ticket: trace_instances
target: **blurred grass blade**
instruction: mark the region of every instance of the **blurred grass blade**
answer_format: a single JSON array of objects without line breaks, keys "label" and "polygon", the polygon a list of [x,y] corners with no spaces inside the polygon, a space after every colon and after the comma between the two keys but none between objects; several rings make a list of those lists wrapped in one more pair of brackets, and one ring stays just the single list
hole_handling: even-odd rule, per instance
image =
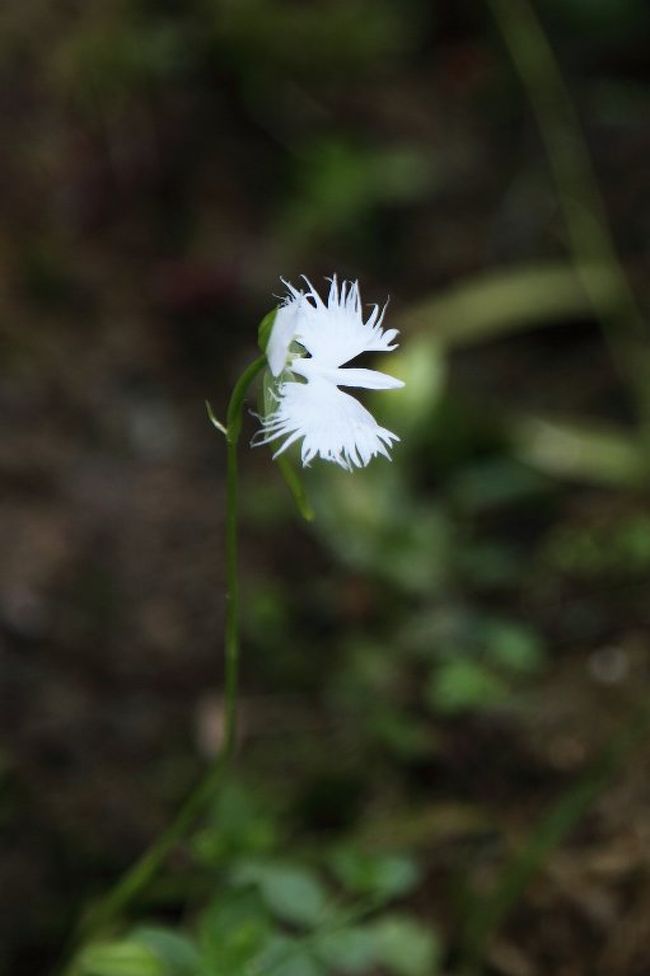
[{"label": "blurred grass blade", "polygon": [[556,803],[529,836],[520,853],[516,854],[506,866],[492,893],[483,893],[472,897],[467,907],[460,973],[464,976],[479,976],[490,939],[503,923],[510,911],[517,903],[533,875],[541,868],[549,856],[562,842],[591,807],[617,771],[620,764],[647,734],[650,728],[650,708],[644,705],[614,738],[591,769],[586,772]]},{"label": "blurred grass blade", "polygon": [[578,481],[605,485],[627,486],[642,483],[647,470],[647,466],[642,446],[626,433],[611,429],[603,429],[585,425],[562,423],[539,417],[526,417],[513,420],[511,427],[515,454],[519,459],[551,476],[574,479]]},{"label": "blurred grass blade", "polygon": [[[648,334],[644,315],[639,307],[618,254],[609,224],[607,212],[578,114],[551,45],[536,11],[536,5],[528,0],[487,0],[537,119],[563,213],[572,254],[616,368],[635,396],[646,439],[650,425]],[[601,291],[598,279],[589,274],[591,264],[601,265],[610,290],[610,299],[606,300]]]},{"label": "blurred grass blade", "polygon": [[426,848],[433,842],[438,843],[451,842],[469,836],[476,836],[495,829],[493,817],[479,806],[468,803],[456,802],[438,802],[372,821],[350,839],[360,851],[376,852]]},{"label": "blurred grass blade", "polygon": [[[593,315],[593,292],[599,292],[601,306],[615,308],[616,294],[615,283],[608,268],[597,266],[582,269],[581,275],[571,264],[548,263],[513,268],[506,271],[476,276],[438,296],[416,304],[402,313],[397,324],[406,331],[429,329],[434,337],[450,346],[472,344],[516,332],[540,324],[561,324],[576,318],[587,318]],[[587,294],[584,283],[587,277],[591,283],[591,296]]]}]

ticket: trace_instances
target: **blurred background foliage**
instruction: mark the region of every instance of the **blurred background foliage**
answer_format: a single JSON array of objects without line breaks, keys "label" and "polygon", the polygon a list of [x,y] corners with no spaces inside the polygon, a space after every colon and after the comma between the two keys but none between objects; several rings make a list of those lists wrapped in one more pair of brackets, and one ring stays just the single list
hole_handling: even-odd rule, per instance
[{"label": "blurred background foliage", "polygon": [[[641,976],[648,971],[650,880],[647,711],[650,540],[648,379],[644,314],[648,310],[650,12],[639,0],[494,0],[490,3],[412,0],[5,0],[0,9],[0,281],[3,372],[1,633],[0,870],[0,974],[60,971],[72,976],[423,976],[458,974]],[[402,394],[371,397],[373,410],[402,437],[392,465],[380,462],[353,476],[316,463],[305,478],[315,521],[303,523],[266,451],[242,451],[244,638],[241,738],[237,777],[222,786],[209,813],[125,914],[77,941],[75,926],[165,826],[220,747],[224,446],[204,417],[205,396],[222,416],[232,381],[255,353],[256,325],[283,289],[278,277],[321,279],[333,272],[360,280],[366,301],[390,301],[387,316],[403,333],[390,370],[408,382]]]}]

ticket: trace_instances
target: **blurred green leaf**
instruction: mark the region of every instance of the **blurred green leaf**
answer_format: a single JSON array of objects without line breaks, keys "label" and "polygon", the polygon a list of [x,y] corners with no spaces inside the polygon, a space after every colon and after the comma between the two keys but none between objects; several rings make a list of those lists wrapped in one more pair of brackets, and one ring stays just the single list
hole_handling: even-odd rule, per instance
[{"label": "blurred green leaf", "polygon": [[398,467],[377,462],[375,466],[351,476],[348,472],[321,468],[317,476],[310,474],[308,483],[317,515],[316,523],[323,542],[350,566],[387,580],[401,589],[415,593],[429,592],[441,583],[447,568],[452,528],[444,513],[429,502],[416,501],[409,493]]},{"label": "blurred green leaf", "polygon": [[[504,272],[490,272],[454,286],[442,295],[417,303],[401,313],[396,323],[407,333],[428,330],[431,336],[443,343],[452,346],[472,344],[526,329],[539,324],[562,324],[580,318],[587,318],[594,315],[591,302],[586,294],[580,277],[572,266],[559,264],[542,264],[512,268]],[[608,267],[595,267],[587,272],[593,278],[594,286],[602,295],[603,306],[609,305],[615,310],[616,290]]]},{"label": "blurred green leaf", "polygon": [[398,976],[435,976],[440,950],[438,939],[434,932],[413,919],[406,916],[396,914],[385,917],[374,924],[378,960],[390,971]]},{"label": "blurred green leaf", "polygon": [[200,954],[194,943],[187,937],[162,928],[144,927],[133,932],[133,939],[151,950],[164,965],[165,976],[198,976],[200,969]]},{"label": "blurred green leaf", "polygon": [[507,696],[507,688],[502,679],[479,662],[458,657],[439,666],[431,676],[426,692],[426,697],[429,704],[435,711],[452,713],[470,709],[489,708],[500,703]]},{"label": "blurred green leaf", "polygon": [[564,423],[539,417],[511,418],[510,427],[515,452],[520,459],[549,475],[597,484],[630,486],[644,482],[647,473],[647,463],[641,446],[630,435],[620,431],[603,429],[587,425]]},{"label": "blurred green leaf", "polygon": [[78,960],[78,971],[81,976],[168,976],[167,966],[152,949],[138,941],[125,940],[101,945],[91,945],[83,951]]},{"label": "blurred green leaf", "polygon": [[352,227],[379,206],[413,199],[421,195],[431,181],[432,164],[420,151],[410,147],[378,149],[330,136],[315,140],[300,152],[296,161],[296,186],[283,215],[282,233],[290,236],[294,247],[315,234],[332,234]]},{"label": "blurred green leaf", "polygon": [[303,867],[279,863],[270,863],[250,861],[242,864],[235,870],[234,879],[238,884],[252,884],[257,885],[264,901],[268,907],[278,918],[299,926],[312,927],[322,922],[326,916],[328,903],[327,893],[315,873]]},{"label": "blurred green leaf", "polygon": [[317,956],[310,946],[301,940],[282,935],[275,935],[256,962],[255,973],[261,976],[325,976],[325,972],[321,963]]},{"label": "blurred green leaf", "polygon": [[315,951],[329,969],[346,974],[362,974],[367,972],[377,959],[377,935],[370,927],[356,926],[319,936],[315,947]]},{"label": "blurred green leaf", "polygon": [[543,644],[538,634],[530,628],[511,621],[493,619],[484,621],[484,637],[486,654],[491,662],[503,668],[518,672],[533,672],[540,667],[544,660]]},{"label": "blurred green leaf", "polygon": [[236,976],[247,971],[246,967],[250,966],[265,950],[273,936],[273,928],[267,911],[257,891],[240,891],[232,890],[220,890],[214,901],[201,916],[199,926],[200,949],[210,976]]},{"label": "blurred green leaf", "polygon": [[[398,434],[407,450],[419,441],[419,434],[431,421],[431,416],[445,388],[447,371],[443,345],[427,333],[410,337],[406,336],[401,348],[391,355],[389,373],[406,383],[398,395],[386,396],[371,395],[369,399],[374,410],[378,412],[383,423]],[[378,368],[383,369],[383,364],[377,363]]]},{"label": "blurred green leaf", "polygon": [[350,891],[357,894],[368,894],[384,900],[401,897],[411,891],[419,882],[421,873],[412,859],[406,856],[374,854],[362,851],[356,846],[347,846],[336,851],[329,862],[339,881]]},{"label": "blurred green leaf", "polygon": [[271,850],[277,842],[277,829],[273,814],[266,799],[259,797],[240,783],[232,780],[223,784],[213,806],[208,823],[196,835],[193,841],[194,854],[204,863],[221,865],[238,856],[259,854]]}]

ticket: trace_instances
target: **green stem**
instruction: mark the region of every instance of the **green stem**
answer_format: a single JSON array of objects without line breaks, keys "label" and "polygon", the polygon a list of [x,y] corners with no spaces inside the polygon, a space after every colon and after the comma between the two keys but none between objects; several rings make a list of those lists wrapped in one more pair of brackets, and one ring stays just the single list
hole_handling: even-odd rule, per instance
[{"label": "green stem", "polygon": [[[227,597],[225,631],[225,701],[224,738],[221,751],[213,767],[188,796],[172,822],[90,913],[81,920],[73,939],[73,949],[94,938],[111,925],[152,881],[171,851],[189,831],[209,804],[230,766],[235,746],[237,681],[239,654],[239,599],[237,565],[237,445],[241,431],[243,405],[249,387],[266,363],[265,356],[259,356],[244,372],[235,385],[229,403],[227,417],[226,577],[227,583]],[[60,971],[63,976],[74,976],[78,969],[74,959]]]},{"label": "green stem", "polygon": [[[578,117],[551,47],[532,5],[526,0],[487,0],[535,114],[556,186],[578,272],[600,322],[614,362],[619,372],[628,382],[636,400],[639,417],[647,437],[650,430],[650,384],[648,380],[648,336],[644,320],[617,253],[604,204]],[[612,313],[610,299],[604,295],[596,271],[606,271],[612,282],[616,311]]]},{"label": "green stem", "polygon": [[238,514],[238,503],[237,486],[238,480],[237,457],[237,446],[241,430],[243,402],[249,386],[266,364],[266,356],[260,356],[245,370],[235,386],[229,403],[227,415],[227,490],[226,513],[226,579],[227,595],[225,629],[225,702],[223,751],[227,762],[232,758],[236,743],[236,712],[239,660],[239,601],[237,524]]},{"label": "green stem", "polygon": [[[209,802],[226,771],[227,764],[225,755],[220,755],[215,765],[191,793],[181,807],[173,821],[100,902],[79,924],[75,940],[79,945],[88,941],[110,925],[138,895],[147,887],[170,852],[191,827]],[[63,972],[74,972],[73,966]]]}]

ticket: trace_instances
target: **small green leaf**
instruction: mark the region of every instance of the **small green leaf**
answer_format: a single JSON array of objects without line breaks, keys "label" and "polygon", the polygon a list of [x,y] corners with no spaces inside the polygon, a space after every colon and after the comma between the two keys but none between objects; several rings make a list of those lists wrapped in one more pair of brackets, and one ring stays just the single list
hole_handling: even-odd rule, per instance
[{"label": "small green leaf", "polygon": [[427,690],[427,699],[432,708],[436,711],[451,713],[471,709],[491,707],[502,701],[506,693],[506,687],[500,678],[478,662],[459,658],[448,662],[434,672]]},{"label": "small green leaf", "polygon": [[332,860],[332,868],[340,882],[350,891],[359,894],[370,894],[386,899],[397,898],[412,890],[417,884],[420,878],[420,873],[414,862],[406,856],[394,855],[373,855],[352,847],[338,849]]},{"label": "small green leaf", "polygon": [[282,935],[278,935],[271,940],[268,946],[256,961],[254,972],[260,976],[326,976],[322,965],[318,959],[301,940]]},{"label": "small green leaf", "polygon": [[231,890],[216,899],[201,916],[199,927],[200,944],[206,972],[211,976],[236,976],[249,971],[253,963],[264,950],[272,936],[272,925],[266,908],[258,891],[254,890],[236,891]]},{"label": "small green leaf", "polygon": [[316,952],[330,970],[347,974],[364,974],[375,964],[377,957],[377,938],[375,932],[369,927],[356,926],[334,932],[325,933],[319,937],[316,946]]},{"label": "small green leaf", "polygon": [[[193,843],[193,853],[205,864],[222,867],[225,861],[232,863],[234,858],[260,856],[273,847],[276,841],[276,829],[273,816],[265,800],[238,782],[231,780],[223,784],[214,802],[210,817],[205,826],[195,836]],[[278,603],[273,603],[274,610]]]},{"label": "small green leaf", "polygon": [[326,906],[326,897],[321,885],[313,875],[304,869],[287,867],[274,869],[266,875],[261,884],[262,895],[271,910],[279,917],[287,921],[307,926],[315,925],[322,920]]},{"label": "small green leaf", "polygon": [[486,650],[490,660],[502,668],[524,673],[533,672],[541,666],[544,657],[542,642],[534,630],[511,621],[494,619],[484,623]]},{"label": "small green leaf", "polygon": [[377,945],[377,956],[384,967],[397,976],[434,976],[438,969],[437,964],[439,953],[438,939],[432,931],[411,918],[399,915],[392,915],[383,918],[373,926]]},{"label": "small green leaf", "polygon": [[266,314],[261,321],[258,330],[258,345],[261,351],[265,353],[278,309],[276,307]]},{"label": "small green leaf", "polygon": [[322,921],[326,913],[327,897],[325,890],[315,875],[306,869],[283,864],[260,864],[253,861],[241,866],[236,873],[236,882],[257,884],[264,901],[274,914],[285,921],[310,928]]},{"label": "small green leaf", "polygon": [[175,932],[161,928],[147,927],[136,930],[133,934],[133,939],[152,951],[164,965],[165,976],[197,976],[200,968],[200,955],[197,948],[191,940]]},{"label": "small green leaf", "polygon": [[135,941],[125,940],[120,942],[92,945],[83,951],[78,962],[78,971],[81,976],[168,976],[165,965],[150,947]]}]

